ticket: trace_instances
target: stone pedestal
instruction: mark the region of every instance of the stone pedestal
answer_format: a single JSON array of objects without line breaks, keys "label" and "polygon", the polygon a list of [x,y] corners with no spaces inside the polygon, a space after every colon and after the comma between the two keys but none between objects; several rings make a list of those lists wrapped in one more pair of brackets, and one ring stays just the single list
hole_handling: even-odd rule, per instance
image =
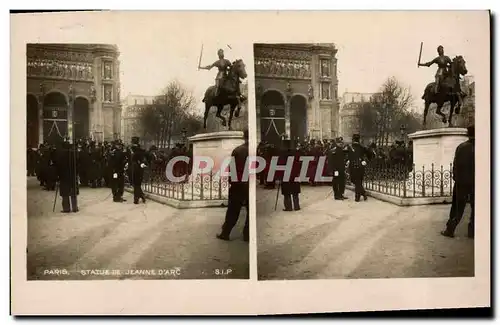
[{"label": "stone pedestal", "polygon": [[196,157],[210,157],[214,162],[217,168],[225,158],[231,156],[232,151],[238,146],[244,143],[243,132],[239,131],[222,131],[220,132],[204,133],[193,136],[189,138],[189,142],[193,145],[193,159]]},{"label": "stone pedestal", "polygon": [[439,128],[441,129],[424,130],[409,134],[409,138],[413,141],[413,162],[415,165],[416,170],[431,170],[431,165],[434,164],[434,169],[439,170],[442,165],[444,170],[449,170],[454,158],[455,150],[459,144],[467,140],[467,130],[464,128]]}]

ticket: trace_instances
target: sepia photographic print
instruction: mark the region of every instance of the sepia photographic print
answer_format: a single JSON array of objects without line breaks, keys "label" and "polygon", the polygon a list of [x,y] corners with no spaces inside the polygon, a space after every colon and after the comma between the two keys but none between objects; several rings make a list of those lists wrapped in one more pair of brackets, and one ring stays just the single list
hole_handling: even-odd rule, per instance
[{"label": "sepia photographic print", "polygon": [[490,13],[486,11],[113,11],[105,12],[71,12],[11,15],[11,312],[16,315],[257,315],[476,307],[490,307]]},{"label": "sepia photographic print", "polygon": [[248,120],[246,71],[242,52],[228,44],[204,43],[194,40],[185,47],[170,47],[167,39],[152,38],[147,40],[132,36],[113,44],[30,43],[26,47],[27,92],[26,97],[27,131],[27,209],[28,215],[27,280],[172,279],[244,279],[249,277],[248,256],[248,184],[237,184],[226,177],[193,168],[193,156],[205,155],[214,157],[222,151],[229,156],[233,150],[248,154]]},{"label": "sepia photographic print", "polygon": [[[461,28],[463,21],[452,15],[443,14],[439,19],[429,21],[421,32],[395,34],[382,46],[370,40],[368,35],[353,39],[342,38],[333,43],[295,44],[254,44],[256,104],[259,155],[265,157],[267,167],[260,172],[256,196],[259,279],[401,278],[424,277],[474,277],[474,198],[475,90],[474,69],[484,63],[484,52],[473,45],[477,33]],[[406,26],[419,25],[417,15],[408,14]],[[278,164],[286,166],[285,171],[273,170],[272,158],[278,158]],[[386,18],[395,22],[401,18],[395,14]],[[489,217],[485,215],[478,218],[479,223]],[[439,28],[439,36],[432,32]]]}]

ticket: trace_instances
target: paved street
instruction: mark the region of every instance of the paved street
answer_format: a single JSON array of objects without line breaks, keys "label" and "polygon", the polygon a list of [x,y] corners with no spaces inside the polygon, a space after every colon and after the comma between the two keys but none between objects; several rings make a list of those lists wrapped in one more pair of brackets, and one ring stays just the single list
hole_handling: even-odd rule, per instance
[{"label": "paved street", "polygon": [[180,210],[150,201],[145,204],[134,205],[131,194],[125,193],[126,203],[113,203],[110,189],[104,188],[96,189],[82,188],[79,197],[80,212],[67,214],[61,213],[61,200],[59,196],[54,214],[52,209],[55,192],[43,191],[35,178],[31,177],[28,181],[28,260],[27,265],[28,279],[60,280],[73,279],[205,279],[231,278],[244,279],[249,277],[249,244],[243,241],[242,233],[244,221],[244,211],[231,235],[232,241],[226,242],[215,238],[224,220],[225,208],[215,208]]},{"label": "paved street", "polygon": [[444,205],[401,207],[370,198],[367,202],[354,203],[354,193],[349,191],[345,194],[351,199],[344,201],[334,201],[330,186],[313,187],[303,186],[301,197],[302,210],[297,212],[283,212],[282,198],[281,194],[276,213],[274,209],[276,190],[257,189],[258,278],[263,280],[280,279],[377,278],[426,277],[453,277],[474,276],[474,240],[467,238],[467,224],[471,208],[466,208],[464,219],[457,229],[455,239],[444,237],[439,234],[447,221],[450,205]]}]

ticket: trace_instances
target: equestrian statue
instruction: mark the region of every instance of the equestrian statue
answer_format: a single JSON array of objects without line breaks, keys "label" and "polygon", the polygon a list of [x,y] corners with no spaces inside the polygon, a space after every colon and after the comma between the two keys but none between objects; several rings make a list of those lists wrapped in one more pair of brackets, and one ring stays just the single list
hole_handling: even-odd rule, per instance
[{"label": "equestrian statue", "polygon": [[[210,86],[206,91],[202,100],[205,104],[204,121],[204,126],[205,130],[209,111],[213,106],[217,107],[217,111],[216,115],[222,122],[223,126],[228,126],[228,130],[231,130],[231,123],[233,116],[239,117],[241,105],[247,99],[241,94],[240,87],[241,79],[245,79],[247,76],[244,63],[240,58],[232,63],[224,57],[224,51],[220,48],[217,53],[219,59],[212,64],[204,67],[199,65],[199,69],[211,70],[214,67],[218,69],[215,81],[215,86]],[[230,110],[229,119],[227,123],[225,117],[220,114],[226,105],[230,105]],[[200,55],[200,64],[201,62],[201,53]]]},{"label": "equestrian statue", "polygon": [[[420,53],[418,67],[422,66],[429,67],[436,63],[438,67],[435,77],[435,81],[428,84],[425,89],[422,99],[424,99],[425,103],[423,123],[425,129],[429,107],[433,102],[437,105],[436,110],[436,114],[441,116],[443,123],[448,123],[452,128],[452,119],[453,113],[459,114],[466,94],[461,90],[460,83],[461,77],[466,75],[467,71],[465,59],[461,56],[457,56],[452,60],[444,54],[444,49],[441,45],[437,47],[438,56],[431,61],[424,63],[420,63],[420,58],[422,51],[422,47],[423,43],[421,43]],[[441,109],[446,102],[450,102],[450,110],[448,119]]]}]

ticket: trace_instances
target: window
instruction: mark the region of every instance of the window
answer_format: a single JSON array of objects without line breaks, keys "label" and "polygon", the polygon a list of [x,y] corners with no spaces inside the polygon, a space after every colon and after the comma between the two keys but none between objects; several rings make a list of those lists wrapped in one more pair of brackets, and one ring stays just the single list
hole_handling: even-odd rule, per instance
[{"label": "window", "polygon": [[324,82],[322,82],[321,85],[321,100],[331,100],[331,96],[330,83]]},{"label": "window", "polygon": [[330,77],[330,61],[326,59],[321,59],[321,77]]},{"label": "window", "polygon": [[113,100],[113,98],[112,85],[105,84],[107,85],[103,85],[103,96],[104,102],[112,102]]},{"label": "window", "polygon": [[103,79],[108,79],[108,80],[113,78],[112,67],[112,62],[110,61],[104,61],[103,64]]}]

